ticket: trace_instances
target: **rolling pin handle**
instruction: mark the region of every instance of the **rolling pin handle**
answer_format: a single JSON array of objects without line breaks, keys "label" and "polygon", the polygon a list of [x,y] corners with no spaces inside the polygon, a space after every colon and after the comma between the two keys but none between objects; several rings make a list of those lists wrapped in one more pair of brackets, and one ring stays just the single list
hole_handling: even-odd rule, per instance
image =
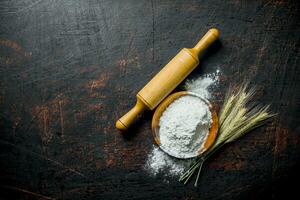
[{"label": "rolling pin handle", "polygon": [[122,131],[124,131],[128,129],[137,117],[145,108],[144,104],[138,99],[136,104],[132,109],[119,119],[116,123],[116,128]]},{"label": "rolling pin handle", "polygon": [[213,28],[209,30],[195,46],[193,49],[198,55],[200,54],[206,49],[219,37],[219,33],[218,29],[214,28]]}]

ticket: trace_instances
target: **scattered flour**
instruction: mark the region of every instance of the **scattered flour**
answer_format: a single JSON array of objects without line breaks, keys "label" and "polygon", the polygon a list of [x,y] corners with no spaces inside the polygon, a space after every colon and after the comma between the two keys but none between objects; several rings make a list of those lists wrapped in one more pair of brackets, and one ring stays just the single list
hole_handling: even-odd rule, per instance
[{"label": "scattered flour", "polygon": [[174,176],[178,176],[183,173],[186,168],[190,165],[191,161],[191,159],[187,159],[183,160],[174,158],[163,152],[160,148],[153,144],[153,148],[151,152],[148,156],[147,161],[145,168],[150,174],[155,175],[156,175],[161,172],[166,172],[168,176],[169,175]]},{"label": "scattered flour", "polygon": [[[152,149],[149,154],[144,168],[150,174],[154,176],[159,173],[163,173],[165,177],[172,177],[181,175],[190,165],[193,159],[178,159],[167,154],[163,152],[160,148],[155,145],[153,145]],[[210,99],[211,95],[210,90],[214,88],[218,84],[220,71],[218,69],[215,73],[207,74],[201,77],[191,80],[187,80],[184,86],[184,89],[195,93],[206,99]]]},{"label": "scattered flour", "polygon": [[205,75],[196,79],[192,80],[187,80],[184,86],[184,89],[198,94],[204,98],[206,99],[210,99],[211,98],[211,94],[209,90],[209,89],[211,86],[215,86],[218,82],[219,75],[220,71],[218,70],[214,73]]}]

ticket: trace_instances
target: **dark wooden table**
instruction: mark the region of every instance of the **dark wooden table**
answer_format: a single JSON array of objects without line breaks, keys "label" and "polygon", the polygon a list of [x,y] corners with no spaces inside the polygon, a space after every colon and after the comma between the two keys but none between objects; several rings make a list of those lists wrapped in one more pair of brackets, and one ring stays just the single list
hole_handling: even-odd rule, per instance
[{"label": "dark wooden table", "polygon": [[[0,4],[0,93],[0,199],[260,199],[279,199],[288,194],[296,193],[296,187],[290,182],[299,179],[300,149],[300,109],[299,50],[300,40],[299,5],[298,1],[267,0],[247,1],[229,0],[184,1],[158,0],[147,1],[137,0],[126,1],[76,0],[2,0]],[[204,168],[199,187],[184,186],[174,178],[167,183],[160,177],[152,177],[142,170],[148,154],[152,147],[152,139],[150,126],[152,113],[148,112],[141,117],[137,126],[124,136],[114,128],[115,121],[135,103],[135,93],[171,58],[183,47],[191,47],[210,27],[217,27],[221,33],[221,38],[203,58],[203,62],[190,76],[195,76],[221,69],[220,84],[215,93],[216,103],[220,106],[229,85],[247,80],[259,88],[257,101],[272,104],[271,109],[279,115],[266,126],[258,129],[232,145],[226,147],[211,159]]]}]

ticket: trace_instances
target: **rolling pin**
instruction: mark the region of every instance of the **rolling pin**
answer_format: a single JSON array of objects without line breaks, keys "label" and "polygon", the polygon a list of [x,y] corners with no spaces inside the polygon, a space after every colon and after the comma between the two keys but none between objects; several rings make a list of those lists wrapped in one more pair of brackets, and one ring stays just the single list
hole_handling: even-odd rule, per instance
[{"label": "rolling pin", "polygon": [[169,63],[148,82],[138,93],[136,97],[137,99],[136,105],[116,122],[116,128],[123,131],[128,129],[135,119],[142,111],[147,110],[152,110],[168,95],[194,70],[199,63],[199,59],[198,56],[206,49],[217,39],[219,35],[219,31],[214,28],[209,30],[197,44],[192,48],[183,48]]}]

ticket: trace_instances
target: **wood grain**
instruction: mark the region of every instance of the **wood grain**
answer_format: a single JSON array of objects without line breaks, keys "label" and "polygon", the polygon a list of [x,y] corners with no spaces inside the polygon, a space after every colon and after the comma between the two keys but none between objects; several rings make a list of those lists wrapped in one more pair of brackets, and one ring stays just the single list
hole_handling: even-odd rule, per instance
[{"label": "wood grain", "polygon": [[[0,199],[200,199],[281,199],[282,195],[297,193],[290,180],[297,180],[300,161],[299,131],[300,115],[299,47],[300,43],[299,5],[297,1],[270,0],[238,1],[204,0],[174,1],[118,0],[114,1],[86,0],[47,1],[43,0],[13,0],[0,2],[0,183]],[[216,106],[220,106],[228,86],[248,80],[259,88],[257,101],[272,104],[272,110],[279,115],[265,127],[256,130],[238,142],[225,148],[206,164],[199,187],[184,186],[174,178],[167,178],[167,184],[162,177],[151,177],[143,169],[148,154],[152,147],[151,124],[152,113],[148,112],[141,116],[138,123],[125,137],[114,128],[115,120],[128,110],[135,100],[135,95],[182,47],[191,47],[210,27],[218,27],[221,39],[203,57],[199,67],[188,78],[192,78],[221,69],[219,86],[214,93]]]}]

